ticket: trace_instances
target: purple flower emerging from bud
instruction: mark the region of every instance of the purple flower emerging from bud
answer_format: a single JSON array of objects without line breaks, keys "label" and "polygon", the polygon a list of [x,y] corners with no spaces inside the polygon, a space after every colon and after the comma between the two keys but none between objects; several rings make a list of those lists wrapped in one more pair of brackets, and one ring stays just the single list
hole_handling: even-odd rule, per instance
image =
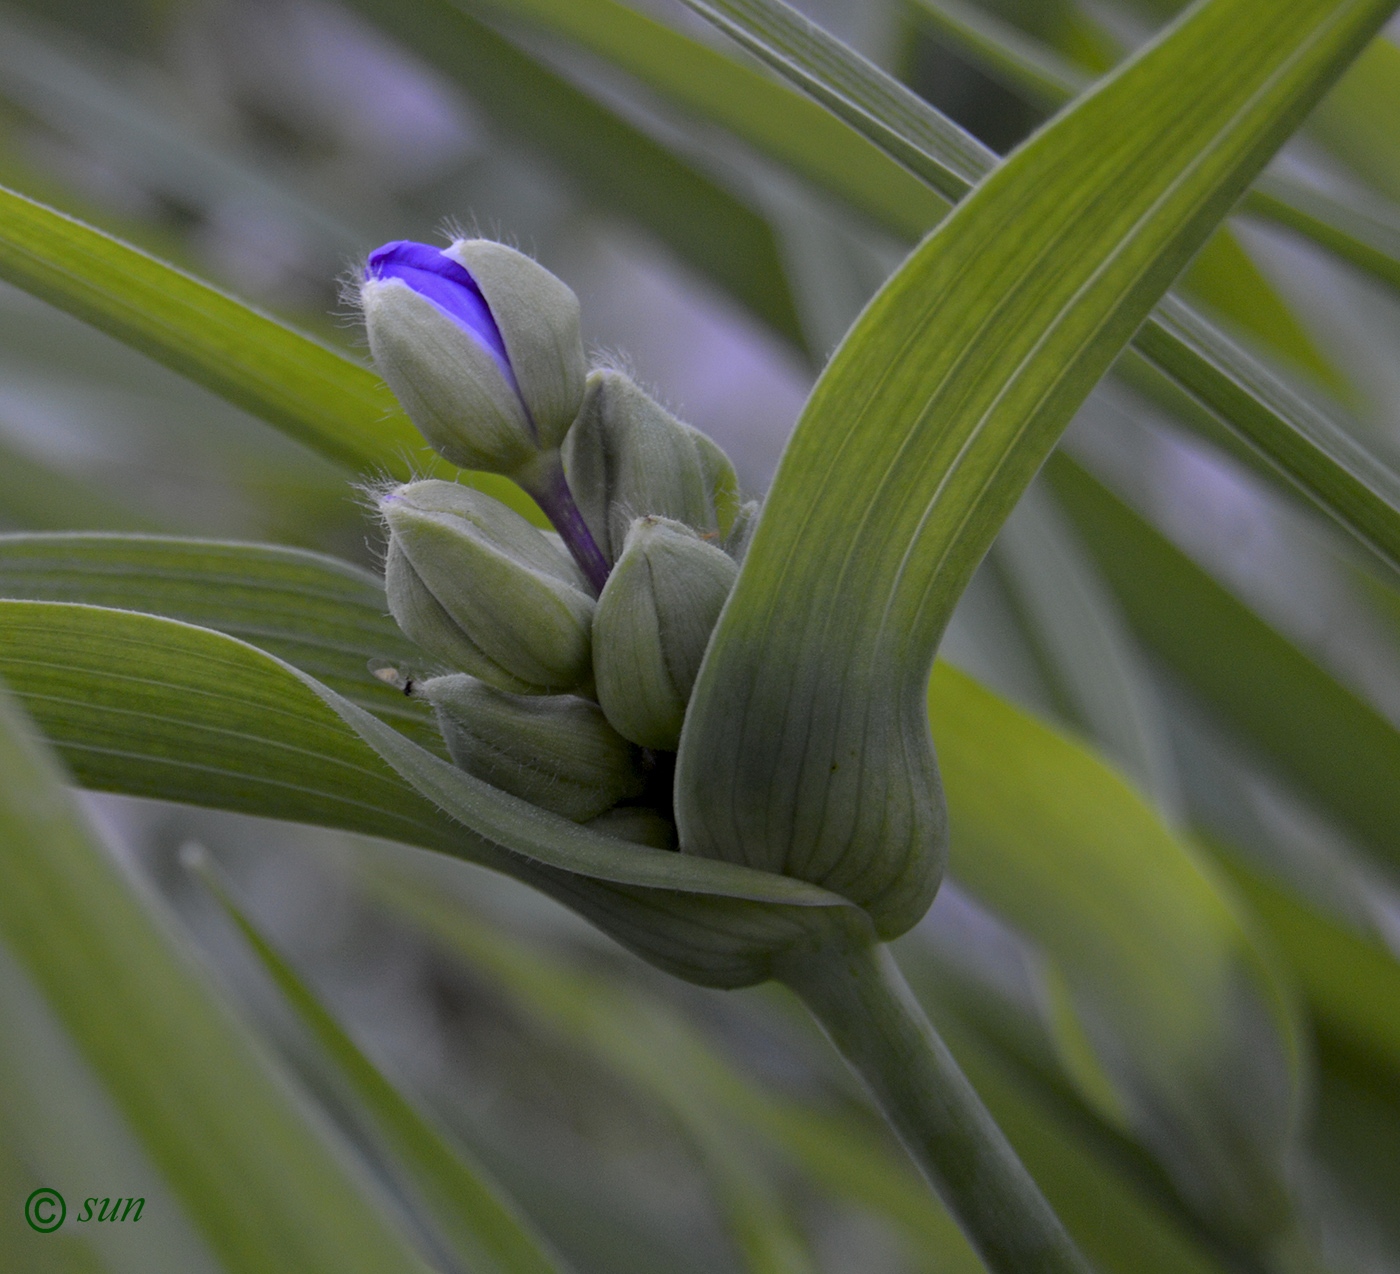
[{"label": "purple flower emerging from bud", "polygon": [[504,376],[518,395],[519,391],[503,338],[480,287],[463,266],[436,247],[412,241],[394,241],[377,248],[369,256],[364,273],[365,280],[400,279],[420,296],[430,300],[460,324],[491,353]]},{"label": "purple flower emerging from bud", "polygon": [[510,476],[540,503],[597,589],[606,578],[607,566],[576,508],[565,481],[558,448],[582,405],[586,370],[576,297],[564,283],[531,259],[502,244],[480,239],[455,241],[444,249],[409,241],[394,241],[374,250],[367,262],[359,294],[376,366],[432,449],[457,466]]}]

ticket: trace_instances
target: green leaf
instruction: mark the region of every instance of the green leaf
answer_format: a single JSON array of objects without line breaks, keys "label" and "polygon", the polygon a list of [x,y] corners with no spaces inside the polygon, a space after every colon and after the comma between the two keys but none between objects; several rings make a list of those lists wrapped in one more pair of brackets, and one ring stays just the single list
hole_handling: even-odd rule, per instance
[{"label": "green leaf", "polygon": [[1057,51],[992,13],[962,0],[912,0],[910,8],[915,20],[942,44],[953,49],[1010,91],[1051,113],[1089,86],[1095,77],[1062,57]]},{"label": "green leaf", "polygon": [[[773,953],[829,926],[861,923],[841,900],[804,882],[618,840],[537,809],[459,772],[307,674],[224,634],[150,616],[76,604],[0,601],[0,676],[9,668],[43,727],[85,786],[354,830],[446,852],[523,880],[578,911],[631,950],[670,972],[709,985],[747,985],[767,978]],[[433,801],[440,798],[474,825],[505,837],[508,848],[441,814]],[[387,757],[434,795],[427,798],[383,758]]]},{"label": "green leaf", "polygon": [[[833,193],[854,208],[909,236],[918,236],[944,212],[947,203],[912,175],[884,161],[860,136],[816,104],[748,66],[614,0],[468,0],[473,9],[523,19],[609,60],[679,105],[716,124]],[[960,145],[975,144],[960,129],[950,128]]]},{"label": "green leaf", "polygon": [[1241,440],[1252,466],[1296,497],[1300,494],[1390,565],[1400,564],[1400,475],[1354,438],[1352,434],[1231,343],[1221,333],[1174,298],[1167,298],[1137,334],[1135,349]]},{"label": "green leaf", "polygon": [[996,565],[1024,615],[1027,639],[1035,646],[1061,694],[1069,717],[1170,816],[1179,809],[1180,799],[1170,747],[1134,641],[1108,590],[1050,494],[1039,484],[1032,484],[1005,525],[992,548]]},{"label": "green leaf", "polygon": [[808,93],[835,115],[872,141],[895,164],[905,167],[950,201],[956,201],[998,164],[995,153],[936,109],[780,0],[681,0],[778,73]]},{"label": "green leaf", "polygon": [[1400,219],[1369,211],[1343,199],[1276,174],[1265,174],[1255,183],[1241,204],[1242,211],[1304,236],[1336,256],[1395,289],[1400,290]]},{"label": "green leaf", "polygon": [[1101,1274],[1221,1274],[1237,1267],[1238,1257],[1217,1255],[1216,1244],[1184,1220],[1170,1202],[1154,1195],[1066,1109],[1049,1094],[1040,1093],[970,1030],[945,1013],[939,1017],[952,1051],[1063,1221]]},{"label": "green leaf", "polygon": [[[377,377],[369,370],[286,325],[112,237],[12,191],[0,187],[0,277],[98,327],[284,431],[302,443],[353,470],[387,472],[402,477],[450,469],[437,461]],[[520,511],[533,510],[533,504],[508,480],[486,474],[472,476],[473,483]]]},{"label": "green leaf", "polygon": [[0,936],[28,972],[106,1086],[209,1244],[233,1270],[306,1274],[313,1271],[418,1271],[426,1269],[297,1107],[282,1078],[222,1010],[216,997],[104,851],[63,788],[64,775],[30,735],[28,724],[7,694],[0,702],[0,857],[6,884],[0,895]]},{"label": "green leaf", "polygon": [[681,739],[676,798],[682,840],[691,852],[810,879],[866,907],[884,937],[903,932],[924,912],[936,886],[943,829],[936,769],[925,726],[924,690],[932,654],[958,596],[1003,521],[1074,412],[1181,269],[1267,159],[1390,11],[1380,0],[1293,4],[1284,17],[1263,0],[1219,0],[1200,9],[1039,133],[982,183],[920,247],[868,307],[820,378],[783,457],[744,567],[708,648]]},{"label": "green leaf", "polygon": [[1276,766],[1303,792],[1392,864],[1400,861],[1400,731],[1266,624],[1081,468],[1059,452],[1046,473],[1143,643],[1193,690],[1252,750]]},{"label": "green leaf", "polygon": [[[1300,1097],[1300,1029],[1270,962],[1247,931],[1228,887],[1203,859],[1169,831],[1127,784],[1087,751],[1013,709],[942,662],[929,685],[929,715],[948,796],[953,848],[950,870],[962,886],[1036,942],[1065,983],[1080,1039],[1060,1035],[1062,1057],[1086,1100],[1110,1123],[1125,1127],[1152,1150],[1199,1213],[1233,1232],[1266,1233],[1288,1209],[1283,1179]],[[1097,1060],[1098,1074],[1081,1075],[1074,1063],[1081,1039]],[[1101,1085],[1106,1082],[1114,1100],[1105,1102]]]},{"label": "green leaf", "polygon": [[[1300,400],[1278,377],[1219,333],[1182,303],[1173,299],[1169,312],[1154,315],[1134,338],[1134,346],[1150,350],[1159,370],[1179,381],[1188,394],[1206,394],[1214,409],[1226,409],[1224,424],[1240,433],[1251,452],[1261,443],[1277,445],[1281,455],[1254,462],[1267,476],[1295,495],[1300,485],[1306,496],[1375,551],[1390,556],[1384,543],[1400,529],[1400,514],[1375,507],[1364,492],[1400,486],[1400,477],[1347,434],[1340,424]],[[924,153],[923,166],[910,160],[928,181],[936,181],[937,154],[948,124],[932,107],[777,0],[685,0],[795,82],[808,87],[845,120],[866,131],[873,144],[884,145],[891,132],[901,139],[892,154],[904,155],[911,145]],[[986,151],[977,177],[989,173],[996,159]],[[1200,427],[1200,413],[1189,413],[1185,423]],[[1365,247],[1358,247],[1352,255],[1366,257]],[[1238,407],[1240,420],[1228,413]]]},{"label": "green leaf", "polygon": [[81,603],[158,615],[229,634],[283,659],[391,723],[422,745],[442,750],[441,737],[424,707],[368,673],[368,660],[418,671],[430,662],[389,617],[381,578],[327,555],[282,547],[156,536],[55,533],[0,536],[0,596],[21,599]]},{"label": "green leaf", "polygon": [[1220,860],[1290,966],[1319,1031],[1379,1072],[1383,1083],[1400,1084],[1400,1021],[1394,1009],[1400,1002],[1400,965],[1392,953],[1315,909],[1298,895],[1249,867],[1225,846],[1217,846]]},{"label": "green leaf", "polygon": [[[15,683],[40,722],[86,785],[343,827],[446,850],[501,869],[513,851],[537,864],[618,883],[820,907],[840,901],[799,881],[620,841],[535,808],[451,766],[307,674],[261,650],[214,631],[158,617],[80,604],[0,601],[0,672]],[[459,822],[452,824],[436,812],[440,807]]]},{"label": "green leaf", "polygon": [[458,1258],[463,1268],[488,1274],[552,1274],[562,1268],[540,1238],[463,1147],[453,1144],[430,1122],[381,1073],[236,902],[228,884],[202,851],[191,864],[241,933],[294,1012],[322,1048],[364,1109]]},{"label": "green leaf", "polygon": [[[934,34],[1019,96],[1052,112],[1092,84],[1093,77],[1048,47],[992,14],[960,0],[913,0],[912,11]],[[1384,216],[1365,211],[1352,202],[1277,173],[1266,173],[1257,180],[1240,205],[1245,212],[1293,231],[1395,288],[1400,288],[1400,227]],[[1364,53],[1357,66],[1390,56],[1383,50]]]},{"label": "green leaf", "polygon": [[1400,200],[1400,47],[1390,38],[1379,38],[1368,48],[1310,119],[1309,130],[1350,167],[1393,200]]}]

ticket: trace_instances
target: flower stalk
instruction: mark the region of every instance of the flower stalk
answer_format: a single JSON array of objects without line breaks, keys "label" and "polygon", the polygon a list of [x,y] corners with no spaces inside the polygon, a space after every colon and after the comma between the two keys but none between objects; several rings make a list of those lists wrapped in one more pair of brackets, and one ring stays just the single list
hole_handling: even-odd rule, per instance
[{"label": "flower stalk", "polygon": [[774,975],[800,998],[857,1076],[958,1224],[992,1274],[1091,1274],[1091,1269],[913,996],[884,944],[845,937],[791,952],[778,961]]},{"label": "flower stalk", "polygon": [[515,475],[516,482],[534,499],[556,530],[575,561],[593,586],[600,594],[609,576],[609,565],[583,518],[567,481],[559,450],[553,450],[543,454],[527,469]]}]

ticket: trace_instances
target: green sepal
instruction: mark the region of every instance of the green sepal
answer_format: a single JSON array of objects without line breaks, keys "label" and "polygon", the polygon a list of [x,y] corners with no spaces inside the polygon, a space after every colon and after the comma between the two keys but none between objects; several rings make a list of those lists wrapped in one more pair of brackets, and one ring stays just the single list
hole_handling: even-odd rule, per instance
[{"label": "green sepal", "polygon": [[385,580],[390,610],[404,632],[429,653],[502,689],[517,693],[567,692],[587,682],[591,674],[590,631],[595,604],[579,568],[519,515],[475,489],[436,479],[395,488],[380,498],[379,510],[390,533]]},{"label": "green sepal", "polygon": [[455,319],[399,279],[366,279],[360,287],[360,302],[374,364],[432,450],[462,468],[512,474],[538,455],[538,449],[524,405],[490,351]]},{"label": "green sepal", "polygon": [[732,522],[737,501],[737,482],[732,465],[714,441],[672,416],[625,375],[609,368],[590,373],[582,409],[564,444],[564,462],[572,491],[589,528],[609,563],[618,558],[633,519],[649,515],[673,519],[704,535],[720,536]]},{"label": "green sepal", "polygon": [[594,671],[599,702],[614,728],[624,737],[649,748],[673,752],[678,745],[686,709],[709,638],[739,571],[732,558],[678,523],[652,517],[637,518],[627,534],[623,550],[601,594],[594,620]]},{"label": "green sepal", "polygon": [[504,692],[464,673],[415,681],[411,691],[431,703],[452,759],[460,768],[505,791],[576,822],[592,820],[623,799],[640,795],[646,783],[637,749],[611,728],[598,704],[575,695],[523,696]]},{"label": "green sepal", "polygon": [[559,447],[578,413],[583,400],[587,367],[581,334],[579,301],[571,289],[553,274],[527,256],[503,244],[484,239],[456,240],[443,253],[468,269],[484,297],[502,337],[530,422],[530,432],[538,449],[546,451]]}]

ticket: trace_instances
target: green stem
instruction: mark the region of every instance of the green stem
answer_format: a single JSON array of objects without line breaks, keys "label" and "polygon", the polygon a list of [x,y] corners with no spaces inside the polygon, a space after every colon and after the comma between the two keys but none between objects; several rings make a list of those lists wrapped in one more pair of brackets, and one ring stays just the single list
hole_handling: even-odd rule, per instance
[{"label": "green stem", "polygon": [[873,1096],[877,1104],[992,1274],[1086,1274],[1091,1270],[914,998],[884,945],[850,942],[790,953],[774,974],[800,997]]}]

